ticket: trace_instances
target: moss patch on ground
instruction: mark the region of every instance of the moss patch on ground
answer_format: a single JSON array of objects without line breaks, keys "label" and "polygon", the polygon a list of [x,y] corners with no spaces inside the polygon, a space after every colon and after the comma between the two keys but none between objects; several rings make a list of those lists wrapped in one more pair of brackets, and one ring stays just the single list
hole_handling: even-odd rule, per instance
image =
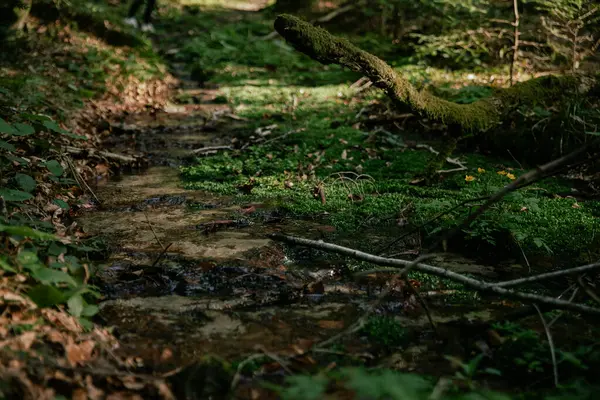
[{"label": "moss patch on ground", "polygon": [[[412,140],[439,148],[439,142],[420,132],[417,124],[391,131],[381,128],[367,128],[361,110],[387,104],[379,92],[369,91],[357,94],[349,85],[359,77],[336,67],[323,66],[293,51],[281,41],[260,41],[260,36],[268,34],[272,28],[255,14],[245,19],[230,20],[224,11],[219,11],[222,23],[187,42],[177,55],[179,60],[194,60],[207,74],[205,83],[218,84],[227,101],[238,116],[249,119],[247,128],[234,134],[244,140],[268,131],[263,144],[199,159],[193,165],[182,168],[182,175],[188,188],[238,195],[240,201],[267,199],[295,217],[321,219],[343,232],[360,234],[365,228],[391,227],[420,225],[464,201],[490,195],[525,172],[514,160],[489,157],[475,152],[456,154],[469,167],[466,171],[444,175],[441,182],[427,187],[416,186],[410,183],[424,168],[432,155],[427,150],[414,148]],[[599,243],[596,232],[600,226],[596,202],[579,201],[564,195],[570,191],[569,184],[556,178],[550,178],[510,195],[487,212],[463,232],[462,243],[470,253],[489,247],[498,252],[508,252],[518,258],[520,254],[549,256],[570,263],[588,259],[587,249]],[[421,233],[426,243],[438,234],[455,226],[482,202],[478,201],[461,206],[422,228]],[[477,86],[472,83],[444,88],[446,97],[461,103],[468,103],[490,95],[492,91],[486,86]],[[412,82],[423,81],[424,74],[434,82],[443,83],[462,75],[459,71],[452,75],[429,68],[424,71],[412,66],[399,66]],[[214,18],[209,8],[194,16],[201,27],[203,18]],[[456,165],[447,164],[444,168],[451,169]]]}]

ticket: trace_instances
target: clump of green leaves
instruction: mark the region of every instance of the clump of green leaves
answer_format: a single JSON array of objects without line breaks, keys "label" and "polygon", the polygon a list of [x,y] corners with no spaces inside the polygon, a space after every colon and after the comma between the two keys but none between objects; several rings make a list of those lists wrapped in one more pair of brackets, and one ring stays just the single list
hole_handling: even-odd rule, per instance
[{"label": "clump of green leaves", "polygon": [[[30,287],[27,293],[31,299],[41,307],[49,307],[61,304],[66,304],[71,314],[77,317],[90,317],[98,311],[95,300],[100,295],[94,288],[86,284],[87,275],[85,263],[75,255],[80,251],[94,250],[72,243],[67,238],[59,238],[53,234],[54,228],[52,224],[31,217],[26,219],[22,212],[26,211],[38,188],[40,181],[53,183],[55,190],[75,184],[74,180],[66,177],[64,164],[53,156],[62,136],[76,140],[85,138],[73,134],[63,129],[52,119],[44,115],[20,113],[10,122],[0,118],[0,167],[4,176],[0,193],[0,198],[4,212],[0,217],[0,234],[3,238],[0,248],[0,269],[9,274],[21,274],[29,278]],[[68,211],[71,205],[58,197],[53,204]],[[30,151],[37,148],[35,162],[32,158],[22,156],[24,148]],[[10,215],[5,211],[11,210]]]},{"label": "clump of green leaves", "polygon": [[326,393],[337,390],[354,392],[356,398],[375,399],[416,399],[427,398],[433,388],[433,383],[422,377],[417,375],[399,373],[389,370],[382,370],[370,371],[363,368],[342,368],[342,369],[324,374],[312,375],[294,375],[288,378],[284,387],[270,386],[278,392],[284,400],[315,400],[325,398]]},{"label": "clump of green leaves", "polygon": [[367,337],[369,341],[378,344],[387,348],[401,346],[406,344],[408,339],[407,330],[401,325],[399,321],[391,317],[383,316],[374,316],[369,318],[361,330],[361,333]]}]

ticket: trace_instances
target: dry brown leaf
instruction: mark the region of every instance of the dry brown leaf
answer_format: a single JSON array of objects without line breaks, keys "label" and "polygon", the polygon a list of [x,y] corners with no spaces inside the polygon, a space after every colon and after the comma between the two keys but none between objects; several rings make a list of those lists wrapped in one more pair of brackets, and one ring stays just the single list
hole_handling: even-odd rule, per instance
[{"label": "dry brown leaf", "polygon": [[46,333],[46,337],[50,342],[64,344],[66,341],[66,335],[61,332],[57,330],[54,329]]},{"label": "dry brown leaf", "polygon": [[69,331],[75,333],[81,333],[82,329],[80,325],[76,319],[63,311],[59,311],[50,309],[41,309],[42,313],[48,321],[57,325],[63,327]]},{"label": "dry brown leaf", "polygon": [[29,331],[31,332],[26,332],[20,335],[16,338],[15,339],[15,344],[17,345],[17,349],[25,351],[30,349],[32,345],[36,338],[36,334],[37,333]]},{"label": "dry brown leaf", "polygon": [[87,392],[88,398],[92,400],[100,400],[104,398],[104,391],[98,388],[93,384],[93,380],[91,376],[92,375],[87,375],[85,379],[85,385]]},{"label": "dry brown leaf", "polygon": [[59,370],[53,372],[52,379],[54,379],[66,382],[72,382],[72,379],[67,376],[61,371],[57,371]]},{"label": "dry brown leaf", "polygon": [[82,365],[91,359],[95,344],[92,340],[88,340],[78,344],[70,343],[65,346],[66,357],[73,367],[78,364]]},{"label": "dry brown leaf", "polygon": [[167,384],[167,383],[161,380],[162,381],[156,381],[155,384],[159,392],[159,393],[164,400],[175,400],[176,398]]},{"label": "dry brown leaf", "polygon": [[134,377],[130,376],[126,376],[122,378],[122,382],[124,386],[128,389],[133,390],[140,390],[144,388],[146,383],[142,382],[136,381]]},{"label": "dry brown leaf", "polygon": [[344,327],[344,322],[339,320],[322,320],[318,322],[318,326],[321,328],[326,329],[343,329]]},{"label": "dry brown leaf", "polygon": [[136,394],[132,394],[125,392],[118,392],[110,394],[106,397],[106,400],[143,400],[143,399],[140,395]]},{"label": "dry brown leaf", "polygon": [[171,349],[167,348],[165,348],[162,352],[160,358],[161,362],[165,362],[173,358],[173,352]]},{"label": "dry brown leaf", "polygon": [[25,297],[8,290],[0,290],[0,298],[8,302],[13,302],[21,304],[28,304],[29,302]]},{"label": "dry brown leaf", "polygon": [[86,391],[82,388],[77,388],[72,392],[71,396],[72,400],[87,400],[88,398]]}]

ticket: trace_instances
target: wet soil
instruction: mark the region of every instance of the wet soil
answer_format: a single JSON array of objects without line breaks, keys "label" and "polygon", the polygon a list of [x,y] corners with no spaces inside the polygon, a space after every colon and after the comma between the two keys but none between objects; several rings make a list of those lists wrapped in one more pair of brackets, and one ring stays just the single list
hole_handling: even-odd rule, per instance
[{"label": "wet soil", "polygon": [[[344,260],[328,258],[318,252],[286,247],[267,238],[266,234],[279,231],[317,239],[336,230],[313,220],[296,220],[267,204],[258,203],[246,204],[236,198],[183,189],[176,167],[189,161],[193,149],[231,144],[231,131],[245,122],[230,117],[227,105],[201,104],[190,106],[175,105],[165,110],[125,116],[111,121],[113,134],[104,143],[112,151],[136,151],[147,156],[152,166],[148,169],[99,181],[93,186],[102,205],[80,217],[79,224],[90,234],[105,238],[111,246],[111,256],[97,272],[93,282],[104,292],[99,321],[114,328],[121,342],[120,355],[137,358],[140,366],[157,371],[168,371],[199,360],[209,353],[230,361],[239,360],[259,350],[276,354],[293,354],[340,332],[355,322],[386,283],[385,277],[356,282],[345,269]],[[397,319],[410,333],[411,340],[402,351],[378,354],[379,363],[406,370],[431,371],[446,363],[436,350],[444,345],[451,354],[454,339],[440,340],[434,336],[425,314],[412,294],[398,286],[377,308],[376,313]],[[441,305],[432,309],[433,318],[439,323],[490,318],[490,311],[444,307],[444,290],[431,292],[431,299]],[[493,276],[493,269],[476,265],[468,260],[458,260],[451,269]],[[385,233],[373,232],[354,237],[339,235],[347,245],[367,240],[381,240]],[[353,339],[350,354],[363,354],[374,346],[359,335]],[[205,95],[193,88],[195,96],[210,102],[215,93]]]}]

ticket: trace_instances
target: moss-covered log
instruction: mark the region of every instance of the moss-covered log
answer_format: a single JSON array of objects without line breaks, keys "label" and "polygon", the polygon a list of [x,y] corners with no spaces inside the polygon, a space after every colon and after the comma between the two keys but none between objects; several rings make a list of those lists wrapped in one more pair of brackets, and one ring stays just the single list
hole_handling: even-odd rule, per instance
[{"label": "moss-covered log", "polygon": [[503,117],[517,106],[525,104],[536,105],[553,102],[566,96],[583,94],[591,89],[595,81],[584,77],[574,76],[545,76],[515,85],[508,89],[498,90],[493,96],[468,104],[457,104],[437,97],[426,90],[417,89],[383,60],[355,46],[347,40],[333,36],[327,31],[291,15],[284,14],[277,17],[274,28],[297,50],[324,64],[336,64],[347,67],[368,77],[378,87],[382,89],[394,101],[408,106],[414,111],[430,118],[461,129],[453,129],[453,134],[460,136],[469,131],[484,131],[500,123]]}]

